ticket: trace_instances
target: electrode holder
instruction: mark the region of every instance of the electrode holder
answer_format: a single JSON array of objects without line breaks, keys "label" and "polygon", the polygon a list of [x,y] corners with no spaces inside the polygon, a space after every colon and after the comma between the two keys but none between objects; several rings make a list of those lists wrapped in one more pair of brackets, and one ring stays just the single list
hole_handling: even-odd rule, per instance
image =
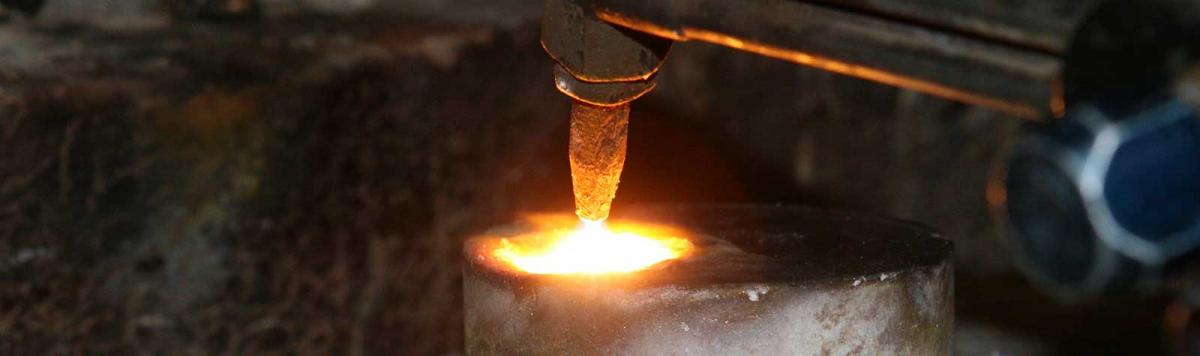
[{"label": "electrode holder", "polygon": [[541,41],[543,48],[556,63],[554,73],[556,86],[560,91],[576,100],[599,106],[613,106],[627,103],[653,90],[655,77],[664,60],[673,41],[647,34],[617,27],[597,19],[592,10],[574,0],[547,0],[542,26]]}]

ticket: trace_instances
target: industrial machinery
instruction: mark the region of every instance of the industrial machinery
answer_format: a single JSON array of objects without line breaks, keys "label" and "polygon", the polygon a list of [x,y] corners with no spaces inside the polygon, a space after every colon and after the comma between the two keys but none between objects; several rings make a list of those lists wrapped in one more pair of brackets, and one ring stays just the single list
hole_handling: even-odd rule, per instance
[{"label": "industrial machinery", "polygon": [[[1026,273],[1051,293],[1070,300],[1114,292],[1157,289],[1173,278],[1194,289],[1183,276],[1200,245],[1200,26],[1200,1],[1136,1],[1048,0],[1012,6],[1002,1],[910,0],[547,0],[541,42],[555,62],[554,77],[558,89],[575,100],[577,110],[627,110],[628,103],[649,91],[673,41],[702,41],[993,109],[1027,121],[1013,146],[997,190],[1005,192],[1004,206],[998,207],[1022,250]],[[578,149],[573,124],[572,155]],[[624,133],[622,126],[609,129],[608,134]]]}]

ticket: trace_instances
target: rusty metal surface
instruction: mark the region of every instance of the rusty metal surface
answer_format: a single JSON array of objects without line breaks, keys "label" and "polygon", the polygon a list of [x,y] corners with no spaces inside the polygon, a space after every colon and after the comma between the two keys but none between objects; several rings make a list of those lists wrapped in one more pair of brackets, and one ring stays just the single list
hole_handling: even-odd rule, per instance
[{"label": "rusty metal surface", "polygon": [[657,208],[634,212],[624,217],[685,227],[693,232],[700,252],[680,260],[669,262],[629,275],[581,278],[525,275],[487,257],[486,246],[497,237],[519,234],[525,227],[516,224],[468,241],[465,246],[464,291],[467,354],[477,355],[510,354],[857,354],[949,354],[953,315],[952,268],[948,261],[951,244],[924,226],[887,219],[795,208],[743,206],[712,206],[693,208]]},{"label": "rusty metal surface", "polygon": [[589,0],[589,6],[602,20],[633,29],[676,40],[700,40],[853,76],[932,94],[967,103],[982,105],[1016,116],[1033,119],[1048,116],[1055,111],[1052,104],[1058,100],[1057,81],[1061,64],[1058,56],[988,40],[796,1],[771,1],[667,0],[663,1]]}]

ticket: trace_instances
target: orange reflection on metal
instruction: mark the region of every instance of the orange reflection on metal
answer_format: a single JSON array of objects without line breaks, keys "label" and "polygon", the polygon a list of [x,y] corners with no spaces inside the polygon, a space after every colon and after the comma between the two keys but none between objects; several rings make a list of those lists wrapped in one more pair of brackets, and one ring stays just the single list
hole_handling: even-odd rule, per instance
[{"label": "orange reflection on metal", "polygon": [[562,275],[623,273],[637,271],[668,260],[679,258],[689,253],[694,246],[677,231],[663,227],[635,224],[614,224],[610,227],[602,221],[582,221],[577,228],[564,228],[562,217],[544,216],[534,218],[535,225],[540,225],[535,233],[501,240],[499,245],[493,252],[493,256],[529,274],[551,274]]},{"label": "orange reflection on metal", "polygon": [[1024,104],[996,99],[929,81],[905,76],[882,70],[813,55],[768,44],[734,37],[729,35],[704,29],[684,26],[677,30],[669,29],[656,24],[602,9],[597,9],[596,16],[606,22],[678,41],[698,40],[787,61],[819,68],[828,71],[874,81],[930,94],[970,104],[981,105],[1016,116],[1029,119],[1039,119],[1040,115],[1037,109]]}]

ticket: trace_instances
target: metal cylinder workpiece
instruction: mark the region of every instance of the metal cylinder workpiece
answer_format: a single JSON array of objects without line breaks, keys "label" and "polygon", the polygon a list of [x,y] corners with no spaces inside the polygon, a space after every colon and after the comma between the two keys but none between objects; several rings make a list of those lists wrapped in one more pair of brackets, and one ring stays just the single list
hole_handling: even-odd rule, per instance
[{"label": "metal cylinder workpiece", "polygon": [[949,258],[953,243],[923,225],[878,217],[792,207],[734,206],[702,206],[698,207],[664,207],[630,211],[613,219],[669,225],[681,229],[696,248],[693,253],[634,272],[606,275],[541,275],[522,272],[493,257],[490,248],[503,239],[527,233],[533,227],[520,223],[498,228],[465,242],[464,286],[466,353],[473,355],[666,355],[673,354],[706,355],[756,354],[760,355],[857,354],[884,355],[949,355],[953,322],[953,270]]}]

